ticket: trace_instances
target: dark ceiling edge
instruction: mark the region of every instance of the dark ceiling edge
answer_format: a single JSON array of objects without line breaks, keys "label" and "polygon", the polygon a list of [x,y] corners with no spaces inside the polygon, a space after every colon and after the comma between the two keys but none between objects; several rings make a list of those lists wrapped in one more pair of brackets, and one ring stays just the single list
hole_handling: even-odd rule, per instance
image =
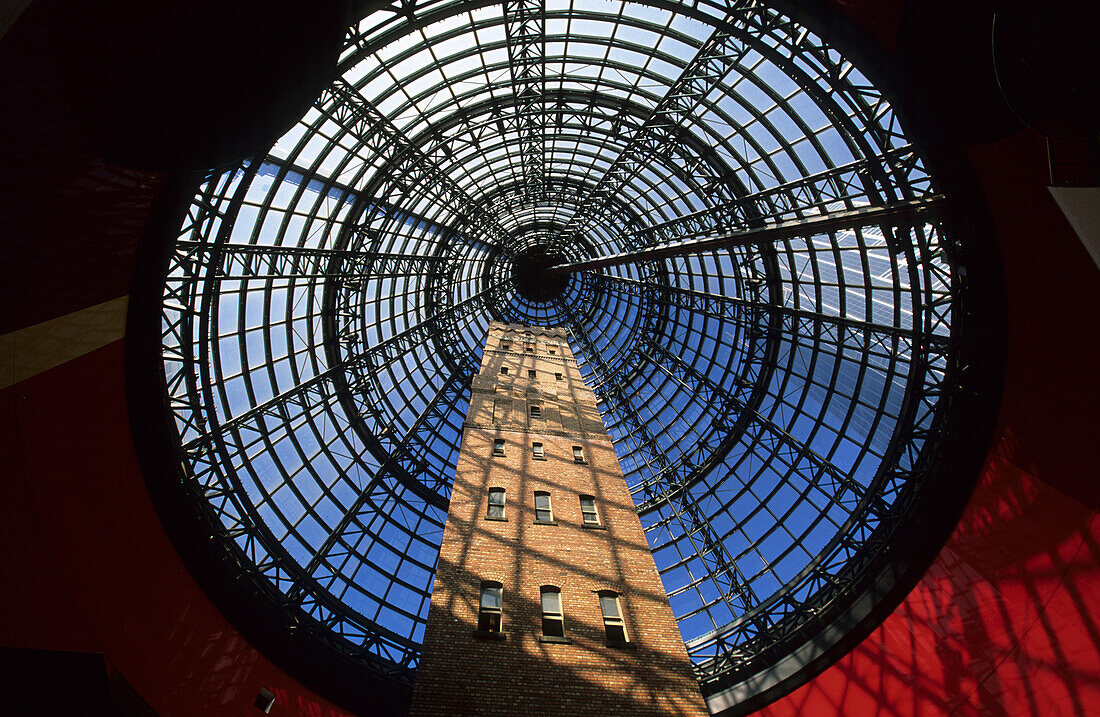
[{"label": "dark ceiling edge", "polygon": [[160,332],[162,295],[165,271],[175,235],[204,173],[183,173],[169,176],[154,207],[139,253],[133,278],[126,330],[125,353],[126,393],[134,445],[146,486],[165,531],[185,566],[215,607],[256,649],[290,676],[321,696],[356,714],[407,713],[412,686],[387,677],[335,648],[296,622],[310,620],[303,613],[294,617],[271,595],[263,592],[242,576],[232,547],[225,545],[205,527],[211,519],[202,515],[184,484],[185,479],[178,455],[179,440],[165,396]]},{"label": "dark ceiling edge", "polygon": [[[965,336],[956,364],[969,372],[966,381],[968,392],[960,395],[947,434],[949,443],[939,453],[939,470],[918,497],[920,519],[907,526],[899,545],[891,547],[882,570],[864,579],[860,596],[885,587],[885,592],[862,617],[850,612],[822,629],[805,644],[810,645],[834,629],[845,633],[793,673],[736,705],[715,714],[721,717],[736,717],[752,713],[798,689],[828,669],[870,636],[918,585],[954,531],[979,480],[994,436],[1002,398],[1006,333],[1000,254],[987,204],[963,149],[938,122],[920,88],[908,80],[890,52],[833,2],[798,0],[772,0],[771,4],[822,37],[858,67],[886,97],[919,151],[931,176],[950,199],[952,235],[963,238],[961,264],[969,269],[964,290],[966,313],[952,315],[952,328]],[[726,683],[707,697],[734,686]]]}]

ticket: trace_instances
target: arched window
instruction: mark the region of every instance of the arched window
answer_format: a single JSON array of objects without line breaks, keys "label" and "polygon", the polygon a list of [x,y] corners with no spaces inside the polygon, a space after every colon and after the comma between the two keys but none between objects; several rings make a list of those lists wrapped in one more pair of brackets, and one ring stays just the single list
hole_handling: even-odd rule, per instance
[{"label": "arched window", "polygon": [[583,448],[580,446],[572,446],[574,462],[582,464],[586,462],[584,457]]},{"label": "arched window", "polygon": [[488,504],[486,517],[493,519],[504,519],[505,515],[505,489],[501,488],[490,488],[488,492]]},{"label": "arched window", "polygon": [[542,632],[544,637],[564,638],[564,621],[560,589],[554,586],[542,586],[540,590],[541,594],[542,626]]},{"label": "arched window", "polygon": [[588,495],[583,495],[579,497],[583,522],[586,525],[599,525],[600,523],[595,501],[595,497]]},{"label": "arched window", "polygon": [[537,460],[545,460],[545,455],[543,443],[539,442],[533,442],[532,445],[533,458]]},{"label": "arched window", "polygon": [[534,493],[536,517],[536,522],[543,522],[548,523],[553,522],[553,515],[551,505],[550,493],[538,491]]},{"label": "arched window", "polygon": [[494,439],[493,450],[493,456],[505,456],[505,439]]},{"label": "arched window", "polygon": [[605,628],[606,640],[610,643],[619,643],[628,641],[625,629],[625,623],[623,619],[620,604],[619,594],[613,591],[599,591],[598,595]]},{"label": "arched window", "polygon": [[489,633],[497,633],[501,632],[502,610],[502,584],[494,581],[482,581],[481,588],[478,627],[479,631]]}]

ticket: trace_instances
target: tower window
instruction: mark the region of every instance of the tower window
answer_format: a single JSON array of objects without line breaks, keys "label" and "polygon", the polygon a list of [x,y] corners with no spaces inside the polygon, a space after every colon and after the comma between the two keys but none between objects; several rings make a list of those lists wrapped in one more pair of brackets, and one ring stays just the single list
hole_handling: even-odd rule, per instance
[{"label": "tower window", "polygon": [[599,525],[599,518],[594,497],[582,495],[580,499],[582,518],[585,525]]},{"label": "tower window", "polygon": [[549,349],[549,354],[552,355],[556,355],[556,351],[553,349]]},{"label": "tower window", "polygon": [[555,380],[558,381],[562,381],[563,379],[563,374],[561,373],[555,373]]},{"label": "tower window", "polygon": [[539,418],[542,416],[541,411],[541,406],[536,405],[532,405],[530,408],[530,416],[533,418]]},{"label": "tower window", "polygon": [[488,493],[488,499],[487,518],[498,519],[503,519],[505,515],[504,511],[505,501],[505,489],[501,488],[491,488]]},{"label": "tower window", "polygon": [[506,351],[511,349],[511,344],[508,342],[502,342],[500,345],[500,349]]},{"label": "tower window", "polygon": [[547,492],[534,492],[535,504],[536,522],[549,523],[553,523],[553,517],[550,494]]},{"label": "tower window", "polygon": [[528,353],[534,353],[534,347],[530,345],[526,345],[528,346],[525,346],[525,352]]},{"label": "tower window", "polygon": [[505,456],[505,443],[504,439],[494,439],[493,450],[493,456]]},{"label": "tower window", "polygon": [[481,591],[478,624],[478,631],[492,633],[498,633],[501,629],[502,607],[502,584],[485,580],[481,585]]},{"label": "tower window", "polygon": [[542,586],[541,591],[542,631],[544,636],[551,637],[564,638],[564,624],[560,589],[552,586]]},{"label": "tower window", "polygon": [[538,460],[545,460],[544,448],[542,442],[533,442],[532,447],[533,453],[533,457]]},{"label": "tower window", "polygon": [[576,463],[580,463],[582,464],[586,462],[584,457],[583,448],[580,446],[572,446],[574,462]]},{"label": "tower window", "polygon": [[502,366],[500,370],[500,374],[503,375],[507,375],[509,372],[509,368],[506,366]]},{"label": "tower window", "polygon": [[620,607],[619,593],[611,591],[600,591],[598,595],[605,628],[605,634],[608,642],[627,642],[627,637]]},{"label": "tower window", "polygon": [[531,378],[536,378],[536,371],[534,370],[528,370],[528,377]]}]

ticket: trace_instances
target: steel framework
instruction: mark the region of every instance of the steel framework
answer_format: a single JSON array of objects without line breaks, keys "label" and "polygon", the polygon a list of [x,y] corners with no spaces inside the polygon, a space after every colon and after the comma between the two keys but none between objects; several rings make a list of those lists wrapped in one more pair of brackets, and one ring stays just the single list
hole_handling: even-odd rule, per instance
[{"label": "steel framework", "polygon": [[[414,675],[468,393],[489,320],[565,326],[603,412],[705,694],[740,684],[810,643],[867,592],[938,474],[954,422],[951,408],[970,391],[964,361],[968,249],[945,213],[948,204],[884,96],[852,63],[804,26],[762,2],[428,2],[387,4],[348,29],[338,77],[287,135],[232,170],[210,172],[193,191],[161,281],[160,349],[183,491],[236,562],[244,583],[293,617],[294,630],[311,634],[386,680],[408,683]],[[558,297],[535,302],[516,289],[515,261],[530,250],[551,252],[567,278]]]}]

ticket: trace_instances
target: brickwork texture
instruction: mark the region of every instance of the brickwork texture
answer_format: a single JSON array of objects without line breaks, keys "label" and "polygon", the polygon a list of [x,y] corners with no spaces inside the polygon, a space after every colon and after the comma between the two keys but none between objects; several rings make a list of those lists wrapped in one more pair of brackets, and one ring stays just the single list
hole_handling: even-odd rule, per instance
[{"label": "brickwork texture", "polygon": [[[584,385],[563,331],[496,323],[490,327],[480,373],[474,381],[436,577],[411,712],[414,717],[493,715],[693,715],[707,714],[664,590],[592,392]],[[481,588],[486,581],[502,586],[500,632],[478,631]],[[545,586],[560,589],[565,639],[544,636],[540,595]],[[617,593],[627,641],[608,641],[599,596]],[[552,523],[536,521],[535,492],[550,493]],[[488,494],[494,487],[505,491],[503,519],[489,518]],[[599,525],[585,524],[580,496],[594,497]],[[495,442],[503,439],[503,455],[494,455]],[[575,461],[574,447],[580,447],[582,462]],[[532,447],[541,442],[543,458]]]}]

